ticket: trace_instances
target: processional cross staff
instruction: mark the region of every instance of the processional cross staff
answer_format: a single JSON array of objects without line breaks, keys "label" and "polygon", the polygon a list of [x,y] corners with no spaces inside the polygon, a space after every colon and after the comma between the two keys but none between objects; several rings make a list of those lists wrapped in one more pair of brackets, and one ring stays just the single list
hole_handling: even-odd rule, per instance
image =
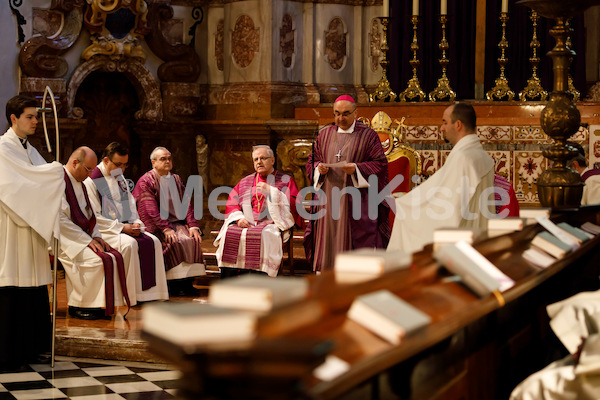
[{"label": "processional cross staff", "polygon": [[[54,95],[49,86],[46,86],[43,96],[41,107],[37,109],[42,115],[43,126],[47,147],[49,152],[52,152],[52,148],[50,143],[49,138],[46,120],[46,112],[53,111],[56,135],[56,151],[55,160],[59,162],[59,139],[58,114]],[[52,328],[51,351],[51,367],[53,368],[55,364],[55,352],[56,330],[57,297],[57,268],[58,262],[59,240],[55,236],[52,241],[52,249],[54,256],[53,260],[52,309]],[[46,108],[46,99],[49,94],[52,105],[52,108]]]}]

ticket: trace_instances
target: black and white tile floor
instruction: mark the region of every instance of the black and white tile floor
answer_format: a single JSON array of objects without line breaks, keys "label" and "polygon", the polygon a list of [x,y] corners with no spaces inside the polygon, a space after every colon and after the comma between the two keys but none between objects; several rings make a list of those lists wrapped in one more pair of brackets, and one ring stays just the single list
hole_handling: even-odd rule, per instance
[{"label": "black and white tile floor", "polygon": [[54,368],[43,364],[31,364],[25,372],[7,373],[0,373],[0,400],[35,400],[58,399],[91,400],[161,400],[174,399],[180,374],[178,371],[173,370],[148,367],[139,363],[109,364],[99,363],[89,360],[70,360],[66,361],[56,361]]}]

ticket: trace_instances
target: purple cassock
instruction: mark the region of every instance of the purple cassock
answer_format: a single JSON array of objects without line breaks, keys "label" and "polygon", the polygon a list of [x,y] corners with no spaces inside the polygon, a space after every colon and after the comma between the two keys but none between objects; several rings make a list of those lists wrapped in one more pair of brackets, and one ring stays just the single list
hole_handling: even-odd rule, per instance
[{"label": "purple cassock", "polygon": [[[169,199],[169,218],[163,219],[160,214],[160,186],[161,178],[154,170],[150,170],[139,179],[133,192],[137,205],[139,217],[145,225],[147,231],[155,235],[161,240],[165,265],[167,271],[183,262],[190,263],[204,263],[203,255],[200,243],[192,238],[189,234],[189,228],[199,227],[198,221],[194,218],[193,200],[189,205],[185,220],[178,220],[175,214],[172,199]],[[175,182],[179,196],[178,203],[183,197],[185,187],[179,176],[171,173],[171,179]],[[165,242],[165,236],[163,231],[168,228],[174,229],[179,241],[169,244]]]},{"label": "purple cassock", "polygon": [[[377,216],[372,219],[368,216],[369,202],[377,199],[368,199],[368,188],[360,188],[359,211],[357,220],[353,216],[353,207],[359,207],[351,195],[345,195],[337,202],[331,191],[335,188],[341,189],[354,186],[350,175],[346,175],[341,168],[329,168],[328,174],[320,177],[322,189],[326,196],[326,204],[313,206],[311,211],[313,215],[323,209],[327,212],[323,217],[309,223],[306,230],[304,244],[308,259],[312,260],[314,270],[332,269],[338,252],[361,248],[386,248],[390,238],[389,215],[389,205],[382,201],[377,207]],[[309,180],[312,185],[315,169],[320,162],[331,164],[343,161],[356,164],[357,168],[366,180],[374,174],[377,178],[377,193],[381,192],[388,183],[388,164],[379,137],[376,132],[359,121],[355,121],[354,133],[337,133],[338,126],[330,126],[320,131],[315,143],[314,154],[310,154],[306,168]]]}]

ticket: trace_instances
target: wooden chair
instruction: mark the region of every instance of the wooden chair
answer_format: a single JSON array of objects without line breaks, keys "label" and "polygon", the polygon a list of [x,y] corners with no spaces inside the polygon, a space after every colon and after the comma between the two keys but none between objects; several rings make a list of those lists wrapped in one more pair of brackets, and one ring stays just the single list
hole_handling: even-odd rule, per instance
[{"label": "wooden chair", "polygon": [[[294,228],[293,225],[290,229],[281,232],[282,246],[284,256],[282,259],[280,269],[279,267],[278,275],[280,274],[283,268],[285,260],[285,254],[287,251],[288,268],[289,266],[290,275],[294,276],[295,273],[294,268],[293,243]],[[289,233],[289,236],[286,234]]]}]

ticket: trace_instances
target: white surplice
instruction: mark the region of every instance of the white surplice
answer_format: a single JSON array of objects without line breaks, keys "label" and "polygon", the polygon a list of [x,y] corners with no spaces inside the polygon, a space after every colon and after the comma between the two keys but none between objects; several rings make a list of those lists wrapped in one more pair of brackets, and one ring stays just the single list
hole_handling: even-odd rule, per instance
[{"label": "white surplice", "polygon": [[402,250],[409,253],[421,250],[425,244],[432,243],[434,230],[444,227],[472,228],[478,231],[486,231],[488,218],[495,214],[495,208],[493,188],[494,178],[494,162],[484,150],[476,134],[469,134],[458,141],[448,156],[444,165],[421,185],[395,200],[396,213],[388,250]]},{"label": "white surplice", "polygon": [[[90,236],[71,220],[70,208],[63,190],[62,201],[62,207],[60,215],[60,253],[59,258],[65,270],[66,276],[68,305],[76,307],[95,308],[105,307],[106,303],[105,292],[105,277],[103,264],[101,258],[92,251],[88,246],[93,237],[102,237],[97,224]],[[129,266],[135,265],[136,259],[139,266],[137,241],[130,245],[122,243],[122,247],[113,247],[122,254],[126,275],[126,283],[131,306],[137,304],[136,289],[136,271]],[[92,210],[87,211],[86,202],[82,187],[82,183],[73,178],[67,170],[68,176],[72,184],[79,206],[86,217],[91,217]],[[120,306],[125,304],[118,278],[114,257],[112,256],[114,268],[114,306]]]},{"label": "white surplice", "polygon": [[[122,232],[125,223],[138,223],[143,229],[144,225],[138,215],[135,200],[128,189],[127,182],[123,175],[114,170],[117,174],[112,177],[107,171],[102,161],[98,166],[103,176],[109,193],[103,193],[102,204],[101,203],[96,183],[89,177],[84,181],[92,207],[96,213],[97,226],[104,240],[114,248],[119,249],[127,246],[138,247],[136,239],[127,234]],[[142,283],[139,258],[135,256],[130,267],[136,274],[136,297],[138,301],[167,300],[169,296],[161,241],[157,237],[146,232],[140,234],[150,237],[154,242],[155,265],[155,275],[156,285],[146,290],[142,290]],[[127,195],[127,202],[123,204],[121,198],[122,193]],[[119,182],[124,186],[122,191]]]},{"label": "white surplice", "polygon": [[[581,205],[585,205],[600,204],[600,175],[592,175],[586,179],[581,202]],[[582,175],[591,168],[587,167],[582,171]]]},{"label": "white surplice", "polygon": [[25,149],[14,131],[10,128],[0,139],[0,286],[37,287],[51,283],[51,274],[48,250],[48,246],[53,236],[58,237],[60,201],[64,188],[64,183],[62,165],[56,162],[47,163],[34,147],[27,143]]},{"label": "white surplice", "polygon": [[[275,187],[270,186],[270,194],[266,197],[267,208],[273,223],[268,224],[261,232],[261,261],[260,270],[272,277],[277,275],[283,255],[282,244],[282,232],[291,228],[294,224],[294,219],[290,209],[289,201],[286,195]],[[246,240],[246,234],[249,229],[243,229],[241,234],[238,251],[237,263],[234,264],[222,262],[226,232],[229,226],[242,218],[253,221],[252,211],[248,210],[246,214],[242,211],[236,211],[231,213],[226,219],[214,243],[218,247],[216,253],[217,262],[219,267],[245,268]],[[291,238],[285,238],[284,239],[291,240]]]}]

